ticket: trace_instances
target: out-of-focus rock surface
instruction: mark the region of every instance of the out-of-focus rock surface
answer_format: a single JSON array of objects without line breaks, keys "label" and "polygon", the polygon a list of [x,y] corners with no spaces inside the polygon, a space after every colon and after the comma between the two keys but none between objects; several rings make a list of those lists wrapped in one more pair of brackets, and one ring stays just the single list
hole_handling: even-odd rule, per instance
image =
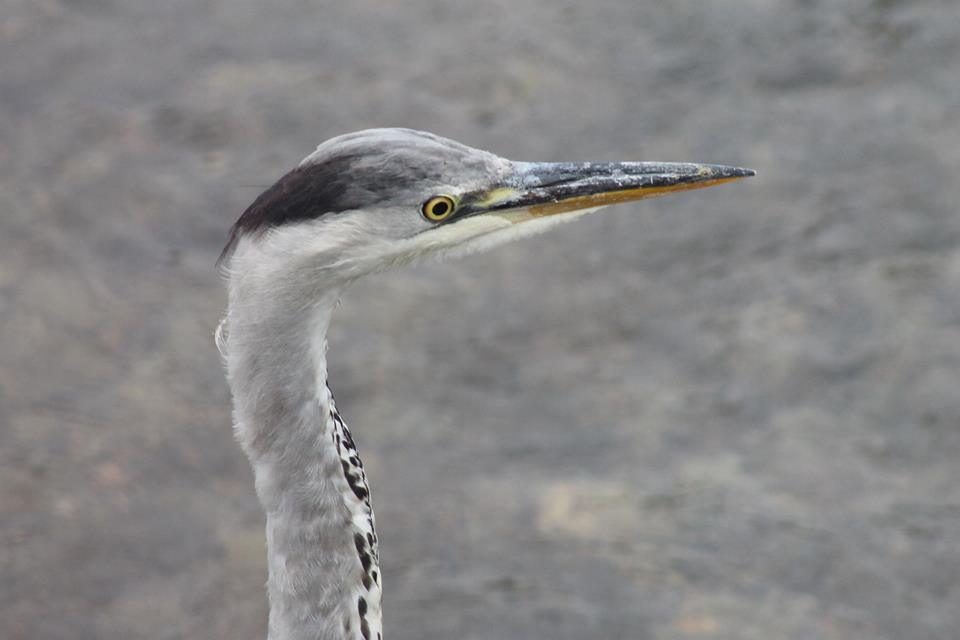
[{"label": "out-of-focus rock surface", "polygon": [[512,638],[954,640],[960,632],[960,8],[953,0],[589,2],[306,2],[94,0],[6,0],[0,14],[0,636],[7,640],[256,639],[266,633],[262,521],[246,461],[231,438],[228,392],[211,336],[226,300],[213,264],[231,222],[260,191],[329,136],[373,125],[422,127],[518,159],[655,159],[734,163],[759,169],[760,176],[736,185],[618,208],[539,238],[462,261],[388,274],[350,290],[331,330],[332,384],[367,462],[381,535],[389,639]]}]

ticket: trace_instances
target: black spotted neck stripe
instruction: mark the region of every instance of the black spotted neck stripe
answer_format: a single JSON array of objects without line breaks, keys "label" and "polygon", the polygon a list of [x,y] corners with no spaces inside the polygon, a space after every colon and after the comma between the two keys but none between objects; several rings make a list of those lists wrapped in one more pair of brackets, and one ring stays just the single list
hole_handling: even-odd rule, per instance
[{"label": "black spotted neck stripe", "polygon": [[382,640],[381,596],[382,592],[379,556],[374,514],[371,503],[369,487],[363,465],[350,431],[337,411],[332,394],[329,390],[329,429],[340,460],[343,473],[338,483],[346,505],[350,511],[354,533],[353,537],[362,576],[361,583],[354,589],[350,599],[352,603],[345,615],[344,626],[349,636],[361,640]]}]

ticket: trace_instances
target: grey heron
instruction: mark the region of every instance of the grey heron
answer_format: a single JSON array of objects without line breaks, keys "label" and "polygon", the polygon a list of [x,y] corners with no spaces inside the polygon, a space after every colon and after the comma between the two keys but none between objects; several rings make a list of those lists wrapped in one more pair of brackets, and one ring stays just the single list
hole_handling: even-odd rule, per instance
[{"label": "grey heron", "polygon": [[432,134],[406,129],[371,129],[330,139],[260,195],[234,225],[220,260],[230,289],[227,314],[217,333],[233,398],[235,434],[252,465],[258,497],[265,511],[268,560],[269,640],[382,640],[381,603],[382,581],[369,485],[352,436],[336,408],[327,380],[326,335],[333,310],[345,287],[360,277],[423,259],[448,257],[483,250],[568,222],[608,205],[715,185],[754,175],[753,170],[717,165],[654,162],[572,163],[515,162]]}]

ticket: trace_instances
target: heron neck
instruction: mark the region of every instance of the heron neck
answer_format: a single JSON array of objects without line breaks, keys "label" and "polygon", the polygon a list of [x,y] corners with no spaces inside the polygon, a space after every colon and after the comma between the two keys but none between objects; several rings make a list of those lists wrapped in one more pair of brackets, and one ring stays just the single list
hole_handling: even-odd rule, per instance
[{"label": "heron neck", "polygon": [[253,467],[257,493],[266,513],[266,532],[268,556],[269,640],[379,640],[381,636],[380,611],[380,580],[374,519],[365,474],[351,436],[337,411],[327,384],[326,333],[340,290],[323,291],[309,306],[302,303],[303,297],[289,292],[253,289],[231,282],[226,362],[233,397],[236,435]]}]

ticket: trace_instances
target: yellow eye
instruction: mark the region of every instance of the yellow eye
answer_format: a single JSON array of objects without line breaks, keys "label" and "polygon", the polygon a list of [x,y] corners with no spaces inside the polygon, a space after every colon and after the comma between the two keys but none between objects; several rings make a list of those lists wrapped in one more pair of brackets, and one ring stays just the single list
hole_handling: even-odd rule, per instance
[{"label": "yellow eye", "polygon": [[431,198],[422,205],[421,210],[422,214],[430,221],[439,222],[448,218],[454,213],[456,206],[455,200],[448,196],[442,195]]}]

